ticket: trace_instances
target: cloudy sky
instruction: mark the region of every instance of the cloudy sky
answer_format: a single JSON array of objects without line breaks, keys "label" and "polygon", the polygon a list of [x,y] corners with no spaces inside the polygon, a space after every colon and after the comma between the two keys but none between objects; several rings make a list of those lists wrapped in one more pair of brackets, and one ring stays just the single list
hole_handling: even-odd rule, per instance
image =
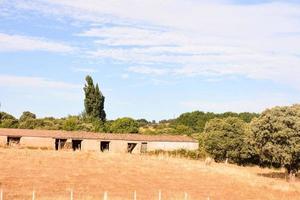
[{"label": "cloudy sky", "polygon": [[0,94],[1,110],[19,116],[24,110],[30,110],[40,117],[49,116],[59,117],[79,113],[83,110],[83,93],[84,77],[89,73],[99,85],[106,98],[106,111],[109,119],[127,116],[157,120],[177,116],[183,112],[198,110],[218,112],[231,111],[240,112],[244,111],[259,112],[268,107],[276,105],[287,105],[300,102],[300,1],[234,0],[78,0],[0,0]]}]

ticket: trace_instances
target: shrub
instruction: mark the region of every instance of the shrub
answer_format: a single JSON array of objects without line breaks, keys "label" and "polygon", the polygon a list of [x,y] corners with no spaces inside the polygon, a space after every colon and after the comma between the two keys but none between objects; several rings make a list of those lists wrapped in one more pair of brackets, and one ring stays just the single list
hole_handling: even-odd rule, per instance
[{"label": "shrub", "polygon": [[4,112],[0,112],[0,127],[5,128],[17,128],[18,126],[18,120],[13,116],[9,114]]},{"label": "shrub", "polygon": [[295,174],[300,168],[300,105],[292,105],[294,106],[277,107],[270,109],[265,110],[260,117],[253,121],[251,125],[252,133],[252,140],[257,150],[260,160],[263,165],[277,167],[284,167],[290,175]]},{"label": "shrub", "polygon": [[157,150],[148,152],[149,155],[164,155],[168,156],[175,157],[185,158],[192,159],[196,160],[203,159],[207,156],[205,152],[198,150],[193,150],[180,149],[171,151]]},{"label": "shrub", "polygon": [[20,122],[28,120],[36,119],[36,115],[35,114],[28,111],[24,111],[19,120]]},{"label": "shrub", "polygon": [[62,129],[68,131],[73,131],[78,130],[78,128],[79,120],[77,116],[69,116],[68,118],[64,120]]},{"label": "shrub", "polygon": [[29,129],[42,128],[44,125],[43,120],[37,119],[27,118],[25,121],[21,121],[19,124],[19,128],[25,129]]},{"label": "shrub", "polygon": [[138,124],[135,120],[131,118],[126,117],[124,118],[120,118],[112,122],[109,129],[111,131],[109,132],[120,133],[138,133]]},{"label": "shrub", "polygon": [[183,125],[177,125],[175,128],[176,133],[182,135],[190,135],[194,132],[193,129],[190,128],[190,127]]},{"label": "shrub", "polygon": [[240,119],[235,117],[229,117],[224,119],[220,119],[214,118],[216,119],[211,120],[206,124],[204,132],[204,147],[207,152],[217,161],[223,161],[227,159],[231,162],[242,164],[244,161],[244,154],[243,150],[244,150],[246,144],[247,134],[248,129],[246,123]]},{"label": "shrub", "polygon": [[18,121],[15,119],[5,119],[1,121],[0,127],[5,128],[17,128],[18,126]]}]

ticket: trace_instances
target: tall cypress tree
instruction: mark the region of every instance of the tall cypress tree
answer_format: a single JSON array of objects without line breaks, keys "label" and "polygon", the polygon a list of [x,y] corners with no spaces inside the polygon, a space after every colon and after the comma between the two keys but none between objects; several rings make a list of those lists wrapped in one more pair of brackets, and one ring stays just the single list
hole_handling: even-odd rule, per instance
[{"label": "tall cypress tree", "polygon": [[85,113],[86,111],[87,116],[100,119],[100,120],[105,121],[106,119],[106,114],[104,110],[104,102],[105,98],[101,92],[98,85],[94,86],[93,80],[91,76],[87,76],[86,79],[86,83],[84,88],[85,96],[84,104],[85,108]]},{"label": "tall cypress tree", "polygon": [[106,119],[106,114],[104,110],[104,104],[105,98],[101,92],[99,88],[98,84],[96,84],[95,93],[96,99],[95,103],[95,107],[99,109],[96,109],[96,116],[100,116],[98,117],[103,121],[107,120]]}]

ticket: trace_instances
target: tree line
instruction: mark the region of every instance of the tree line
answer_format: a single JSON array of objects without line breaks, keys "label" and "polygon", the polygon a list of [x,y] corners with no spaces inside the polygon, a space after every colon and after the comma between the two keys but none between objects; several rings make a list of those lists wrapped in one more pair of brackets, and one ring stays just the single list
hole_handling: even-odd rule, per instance
[{"label": "tree line", "polygon": [[[198,152],[203,152],[209,154],[215,161],[220,162],[226,161],[242,165],[258,165],[264,167],[273,167],[277,168],[284,167],[292,178],[296,174],[300,167],[300,105],[276,107],[267,109],[260,114],[247,112],[241,113],[228,112],[220,114],[209,112],[205,112],[197,111],[185,113],[174,119],[164,120],[157,122],[144,119],[134,119],[127,117],[121,118],[114,120],[107,120],[104,105],[105,98],[99,88],[98,84],[94,85],[92,78],[87,76],[84,88],[85,96],[84,104],[85,108],[83,114],[61,118],[48,117],[44,118],[37,118],[35,114],[28,111],[24,112],[19,119],[5,112],[0,112],[0,127],[7,128],[41,129],[54,130],[85,131],[116,133],[157,134],[189,135],[199,140],[199,148]],[[200,154],[191,154],[199,158]]]},{"label": "tree line", "polygon": [[[221,119],[226,118],[229,116],[238,118],[247,123],[242,117],[245,113],[226,113],[220,114],[206,113],[197,111],[189,113],[185,113],[174,119],[164,120],[157,122],[153,120],[149,121],[145,119],[135,119],[128,117],[124,117],[113,120],[108,120],[89,116],[86,112],[76,115],[60,118],[49,117],[37,118],[35,114],[26,110],[19,118],[19,119],[8,113],[4,112],[0,112],[0,127],[3,128],[37,129],[50,130],[83,131],[93,132],[116,133],[132,133],[150,135],[159,135],[163,134],[180,135],[197,136],[198,134],[203,132],[205,124],[211,120],[216,118]],[[248,113],[252,118],[259,115],[252,113]]]}]

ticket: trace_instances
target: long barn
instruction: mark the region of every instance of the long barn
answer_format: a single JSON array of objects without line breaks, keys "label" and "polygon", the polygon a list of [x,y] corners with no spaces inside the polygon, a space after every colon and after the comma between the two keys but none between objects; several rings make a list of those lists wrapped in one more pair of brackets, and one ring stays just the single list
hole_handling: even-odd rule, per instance
[{"label": "long barn", "polygon": [[198,148],[198,141],[190,137],[186,136],[158,135],[123,134],[103,133],[97,133],[78,131],[45,130],[12,129],[6,129],[0,128],[0,146],[13,146],[33,148],[51,149],[55,150],[66,149],[89,151],[94,151],[124,153],[144,153],[148,151],[161,150],[169,151],[178,149],[195,150]]}]

